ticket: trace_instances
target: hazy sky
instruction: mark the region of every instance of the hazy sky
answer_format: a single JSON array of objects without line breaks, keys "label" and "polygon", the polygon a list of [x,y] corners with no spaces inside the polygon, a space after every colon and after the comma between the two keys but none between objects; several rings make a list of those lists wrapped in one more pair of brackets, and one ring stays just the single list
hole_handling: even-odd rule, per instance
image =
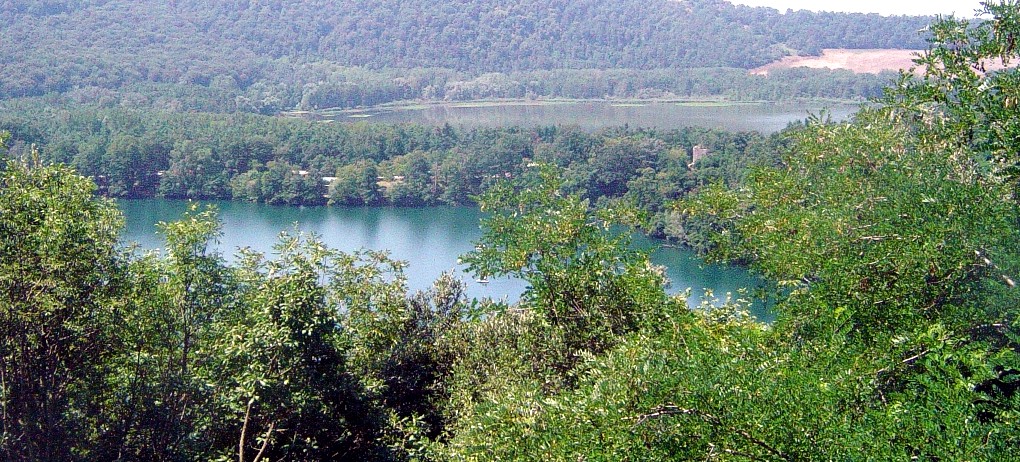
[{"label": "hazy sky", "polygon": [[730,0],[734,3],[755,6],[768,6],[784,12],[789,8],[796,10],[802,9],[811,10],[852,12],[889,14],[931,15],[938,14],[954,14],[958,17],[973,17],[973,11],[980,6],[981,0],[830,0],[826,1],[810,0]]}]

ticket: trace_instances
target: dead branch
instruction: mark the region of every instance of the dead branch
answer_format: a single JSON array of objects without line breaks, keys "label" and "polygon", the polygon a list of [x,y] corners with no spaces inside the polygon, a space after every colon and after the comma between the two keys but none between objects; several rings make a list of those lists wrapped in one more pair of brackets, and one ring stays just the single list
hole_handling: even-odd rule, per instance
[{"label": "dead branch", "polygon": [[[982,260],[983,263],[988,267],[994,270],[1001,271],[1001,269],[990,259],[986,256],[982,255],[981,251],[975,250],[975,255]],[[1011,288],[1016,288],[1017,284],[1011,277],[1005,274],[1000,274],[1001,277],[1006,284]]]}]

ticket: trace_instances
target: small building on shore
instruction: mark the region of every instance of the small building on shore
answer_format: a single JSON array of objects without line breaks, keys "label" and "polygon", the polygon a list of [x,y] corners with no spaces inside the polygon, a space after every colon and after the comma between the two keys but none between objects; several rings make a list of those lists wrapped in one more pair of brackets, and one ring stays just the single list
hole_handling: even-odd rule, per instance
[{"label": "small building on shore", "polygon": [[688,166],[692,168],[700,160],[708,156],[710,151],[705,147],[699,144],[692,147],[691,163]]},{"label": "small building on shore", "polygon": [[692,163],[695,163],[705,157],[709,154],[709,150],[705,147],[704,148],[701,144],[693,146],[692,151]]}]

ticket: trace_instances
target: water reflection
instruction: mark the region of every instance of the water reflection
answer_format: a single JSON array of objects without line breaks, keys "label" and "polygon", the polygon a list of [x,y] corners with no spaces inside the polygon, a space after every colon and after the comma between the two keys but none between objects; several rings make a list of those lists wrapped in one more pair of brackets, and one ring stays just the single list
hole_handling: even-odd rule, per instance
[{"label": "water reflection", "polygon": [[[280,232],[294,229],[318,235],[327,246],[347,252],[363,249],[388,250],[393,258],[409,262],[405,272],[410,290],[425,290],[443,272],[452,271],[466,282],[469,296],[517,301],[527,286],[524,281],[510,278],[491,278],[485,285],[476,281],[457,262],[460,255],[472,250],[474,241],[481,237],[480,219],[484,216],[478,209],[467,207],[400,208],[388,207],[360,208],[285,207],[214,200],[223,226],[223,234],[215,247],[227,261],[235,261],[237,249],[247,247],[270,255]],[[634,247],[651,250],[651,262],[667,267],[666,276],[673,282],[668,291],[675,294],[692,287],[691,304],[698,304],[706,288],[722,299],[728,293],[736,295],[739,288],[757,286],[761,282],[742,268],[706,264],[689,250],[661,247],[660,243],[640,235],[634,235]],[[127,221],[122,239],[126,242],[136,242],[144,249],[162,248],[164,244],[155,227],[155,222],[178,220],[190,206],[191,202],[150,199],[119,202]]]}]

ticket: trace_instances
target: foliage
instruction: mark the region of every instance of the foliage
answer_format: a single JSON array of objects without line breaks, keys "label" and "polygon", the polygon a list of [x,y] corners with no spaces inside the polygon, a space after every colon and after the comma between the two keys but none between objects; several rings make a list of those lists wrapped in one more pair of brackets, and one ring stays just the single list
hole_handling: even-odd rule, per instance
[{"label": "foliage", "polygon": [[1004,203],[995,182],[976,174],[971,160],[921,146],[904,130],[882,126],[883,115],[862,110],[853,124],[813,125],[798,135],[798,151],[787,157],[783,168],[759,170],[753,174],[744,190],[730,193],[717,191],[690,205],[689,211],[715,216],[727,223],[715,242],[718,257],[736,256],[750,258],[762,272],[792,290],[785,305],[801,323],[819,323],[844,334],[864,337],[891,332],[938,318],[947,321],[977,308],[966,300],[974,296],[991,268],[980,263],[980,254],[997,261],[1017,237],[1009,204]]},{"label": "foliage", "polygon": [[122,332],[128,347],[122,351],[117,363],[119,370],[108,379],[119,389],[117,399],[110,404],[118,413],[120,420],[107,436],[106,452],[127,454],[140,459],[167,459],[184,455],[195,456],[208,449],[208,444],[200,436],[209,424],[209,402],[213,393],[208,384],[198,379],[197,372],[211,361],[212,355],[202,347],[216,335],[210,324],[235,303],[234,283],[219,254],[208,247],[218,237],[219,229],[214,209],[200,211],[194,206],[180,221],[158,225],[167,243],[165,257],[149,254],[131,262],[129,269],[130,284],[123,297],[131,308],[125,312]]},{"label": "foliage", "polygon": [[516,183],[505,182],[494,185],[480,199],[481,209],[494,214],[484,221],[482,242],[463,259],[472,271],[481,277],[511,275],[525,279],[529,285],[523,296],[523,305],[539,312],[546,322],[561,330],[567,355],[562,366],[568,368],[582,352],[600,352],[611,346],[618,335],[635,330],[643,321],[642,307],[664,301],[663,276],[651,267],[646,256],[630,250],[624,234],[613,235],[607,230],[608,222],[598,219],[590,213],[588,205],[577,196],[563,195],[557,170],[549,166],[537,166]]},{"label": "foliage", "polygon": [[[385,458],[388,451],[382,443],[385,416],[349,365],[347,351],[353,346],[342,328],[341,314],[330,299],[329,286],[322,283],[354,269],[352,261],[325,248],[318,242],[284,234],[276,248],[276,259],[267,261],[258,255],[247,255],[237,273],[240,299],[237,306],[209,326],[216,334],[204,347],[214,361],[197,374],[214,389],[214,420],[209,430],[222,445],[217,449],[222,459],[232,458],[235,452],[239,460],[258,459],[365,460]],[[368,282],[358,285],[359,290],[371,290]]]},{"label": "foliage", "polygon": [[124,262],[116,248],[117,234],[123,220],[113,202],[93,198],[94,185],[65,167],[46,167],[9,160],[0,172],[0,360],[0,411],[2,415],[0,454],[6,460],[45,460],[66,459],[88,453],[88,442],[99,437],[110,416],[101,404],[111,391],[102,381],[92,380],[108,371],[110,358],[121,346],[121,339],[114,328],[124,308],[117,298],[124,277]]},{"label": "foliage", "polygon": [[947,148],[969,150],[983,167],[999,174],[1014,185],[1014,193],[1020,200],[1020,160],[1014,148],[1020,129],[1020,120],[1017,116],[1020,91],[1020,73],[1015,65],[1020,53],[1015,42],[1020,29],[1020,21],[1012,2],[984,2],[981,14],[989,19],[973,21],[949,19],[935,22],[930,28],[930,48],[914,62],[923,70],[919,79],[903,78],[900,85],[888,92],[883,102],[895,110],[895,116],[917,121],[915,125],[928,142],[945,144]]},{"label": "foliage", "polygon": [[[485,393],[485,401],[471,418],[454,428],[456,436],[442,449],[449,460],[704,460],[807,460],[848,458],[853,460],[960,459],[996,460],[1016,450],[1015,423],[988,424],[974,419],[973,377],[960,376],[945,365],[969,361],[974,349],[945,341],[937,331],[921,338],[933,346],[926,357],[905,367],[900,359],[918,345],[898,343],[865,348],[845,342],[799,348],[759,325],[717,315],[701,316],[678,304],[663,313],[659,328],[628,335],[617,348],[588,362],[578,373],[580,382],[574,389],[548,395],[534,382],[506,385],[505,389]],[[899,390],[886,389],[882,380],[896,367],[913,368],[906,386]]]},{"label": "foliage", "polygon": [[[779,321],[767,328],[718,309],[699,314],[662,304],[638,307],[638,311],[656,309],[658,323],[625,334],[607,351],[575,366],[573,387],[548,389],[537,376],[488,378],[472,412],[454,427],[454,436],[439,452],[453,460],[545,459],[550,460],[641,460],[744,459],[758,460],[877,459],[999,460],[1016,452],[1017,303],[1020,297],[1012,283],[1017,270],[1017,210],[1010,196],[1011,188],[960,133],[923,125],[930,120],[898,116],[905,111],[925,111],[931,104],[905,95],[899,107],[864,110],[851,122],[835,124],[816,121],[793,133],[793,143],[779,165],[757,167],[736,190],[718,185],[680,206],[719,233],[713,242],[716,257],[744,258],[779,283]],[[510,357],[522,348],[511,343],[500,352]],[[493,351],[486,356],[512,365]]]},{"label": "foliage", "polygon": [[367,206],[378,205],[382,200],[382,195],[377,179],[379,175],[375,163],[370,160],[362,160],[349,165],[338,167],[336,177],[329,185],[329,204],[334,205],[357,206]]},{"label": "foliage", "polygon": [[[778,153],[789,142],[784,134],[731,133],[697,128],[670,130],[615,128],[589,134],[575,127],[497,128],[464,128],[369,124],[325,124],[271,117],[200,114],[185,116],[147,111],[79,109],[66,111],[26,103],[0,116],[0,126],[17,134],[12,152],[24,156],[30,144],[37,144],[43,161],[68,163],[95,179],[104,195],[129,198],[152,197],[241,200],[281,205],[473,205],[474,197],[499,180],[521,174],[530,163],[547,162],[564,168],[565,189],[599,204],[611,199],[637,207],[644,212],[643,229],[654,236],[675,238],[703,250],[706,237],[697,220],[681,220],[666,204],[716,182],[737,186],[750,165],[777,163]],[[691,165],[691,149],[699,144],[711,154]],[[124,152],[132,153],[124,163]]]},{"label": "foliage", "polygon": [[785,13],[772,9],[741,6],[718,0],[668,1],[606,0],[509,2],[493,0],[430,2],[419,0],[279,3],[216,2],[207,0],[67,2],[14,0],[5,2],[0,18],[4,25],[0,62],[11,64],[0,69],[0,98],[37,97],[108,107],[122,106],[178,111],[242,112],[272,114],[291,109],[352,108],[413,99],[448,100],[542,96],[582,98],[717,95],[745,98],[872,96],[886,78],[828,71],[792,72],[778,79],[747,75],[746,71],[791,53],[817,55],[824,48],[923,48],[923,41],[915,34],[930,18],[800,11]]},{"label": "foliage", "polygon": [[460,283],[447,279],[431,293],[407,296],[400,265],[381,254],[349,255],[326,249],[312,238],[282,235],[275,260],[248,253],[237,266],[227,266],[210,246],[219,231],[214,211],[192,211],[180,221],[161,225],[167,241],[167,253],[122,254],[116,241],[121,218],[114,204],[93,196],[94,185],[64,167],[42,167],[13,162],[3,170],[0,223],[4,246],[0,271],[3,340],[2,429],[0,449],[8,460],[206,460],[211,459],[398,460],[421,451],[423,439],[438,436],[444,425],[445,381],[453,359],[448,337],[467,314]]}]

